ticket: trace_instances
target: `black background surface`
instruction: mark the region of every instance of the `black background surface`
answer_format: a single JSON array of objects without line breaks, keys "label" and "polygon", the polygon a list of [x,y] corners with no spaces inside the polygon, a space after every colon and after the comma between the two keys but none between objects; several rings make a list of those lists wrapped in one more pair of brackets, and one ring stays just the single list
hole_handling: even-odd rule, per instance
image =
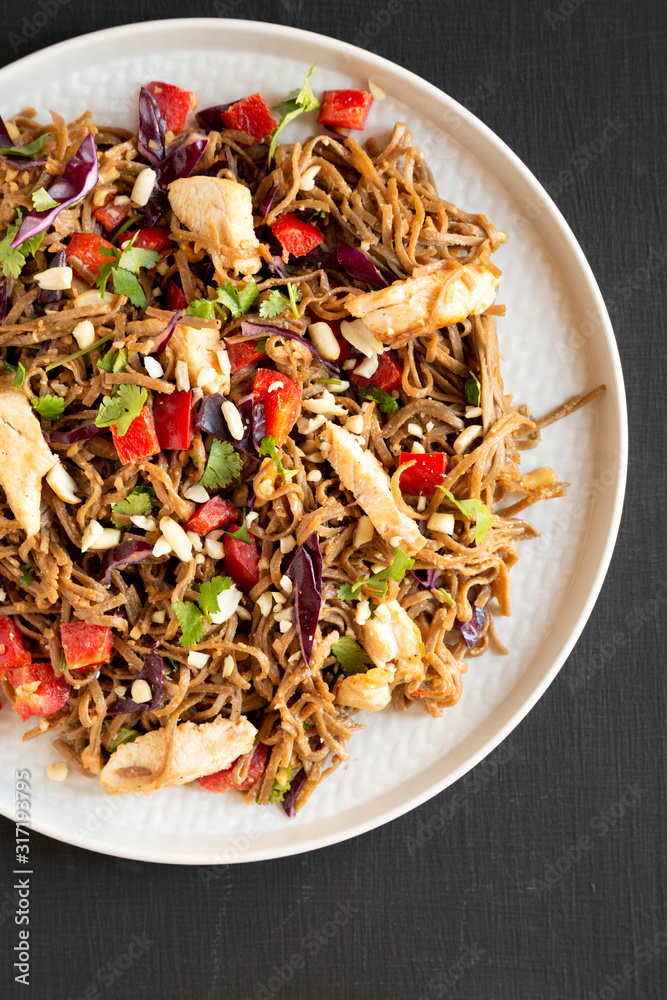
[{"label": "black background surface", "polygon": [[[403,2],[384,28],[388,0],[182,3],[148,0],[3,2],[2,64],[73,35],[122,23],[174,16],[236,16],[302,27],[362,45],[418,73],[465,104],[510,145],[552,194],[580,242],[609,305],[624,365],[630,417],[630,482],[620,538],[601,596],[577,647],[546,694],[500,749],[462,781],[412,813],[359,839],[306,855],[272,862],[213,868],[169,867],[112,859],[32,835],[31,986],[15,985],[11,966],[17,928],[0,912],[0,996],[52,1000],[145,997],[151,1000],[273,998],[460,998],[464,1000],[654,1000],[667,996],[667,900],[665,895],[664,698],[664,657],[659,648],[667,574],[664,565],[664,322],[666,298],[665,119],[666,5],[660,0],[603,0]],[[1,820],[0,900],[11,900],[14,825]],[[573,168],[609,120],[622,125],[619,136],[581,170]],[[13,113],[21,95],[2,94],[0,111]],[[59,8],[43,27],[37,12]]]}]

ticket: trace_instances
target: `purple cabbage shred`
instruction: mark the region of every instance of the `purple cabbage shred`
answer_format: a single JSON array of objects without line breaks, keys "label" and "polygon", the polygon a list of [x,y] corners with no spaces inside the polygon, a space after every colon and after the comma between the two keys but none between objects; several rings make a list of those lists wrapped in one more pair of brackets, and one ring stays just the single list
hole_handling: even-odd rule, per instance
[{"label": "purple cabbage shred", "polygon": [[69,445],[95,437],[105,432],[106,428],[98,427],[93,420],[82,422],[77,426],[65,431],[42,430],[45,440],[50,444],[60,444]]},{"label": "purple cabbage shred", "polygon": [[351,246],[340,239],[337,245],[336,258],[338,263],[351,278],[360,280],[377,287],[387,287],[388,283],[368,256],[358,249]]},{"label": "purple cabbage shred", "polygon": [[296,550],[287,570],[287,575],[294,582],[295,600],[295,608],[301,648],[306,663],[310,663],[322,602],[322,577],[323,561],[319,545],[318,535],[315,530]]},{"label": "purple cabbage shred", "polygon": [[225,104],[209,107],[201,110],[195,113],[195,118],[200,127],[208,132],[213,131],[220,131],[221,127],[225,127],[220,116],[234,104],[238,103],[238,101],[233,101]]},{"label": "purple cabbage shred", "polygon": [[281,803],[282,807],[288,818],[295,818],[296,814],[296,802],[299,793],[307,777],[306,771],[302,768],[291,781],[289,790],[285,794]]},{"label": "purple cabbage shred", "polygon": [[100,582],[106,586],[111,582],[113,570],[125,568],[143,561],[153,556],[153,546],[149,543],[142,540],[128,540],[107,551],[102,559]]},{"label": "purple cabbage shred", "polygon": [[8,312],[8,292],[9,288],[8,281],[5,279],[0,282],[0,323],[4,323]]},{"label": "purple cabbage shred", "polygon": [[163,696],[165,666],[164,661],[157,651],[159,643],[156,643],[144,661],[144,665],[134,680],[145,680],[150,686],[153,696],[149,703],[136,703],[130,698],[120,698],[107,707],[107,715],[116,715],[136,712],[153,711],[159,704]]},{"label": "purple cabbage shred", "polygon": [[472,608],[472,616],[469,621],[463,622],[457,620],[456,624],[467,647],[471,649],[475,646],[480,637],[486,618],[484,609],[473,605]]},{"label": "purple cabbage shred", "polygon": [[241,331],[242,335],[249,339],[262,339],[266,337],[277,335],[287,339],[296,340],[307,348],[318,360],[324,367],[337,373],[339,372],[339,366],[332,361],[323,358],[312,342],[301,336],[289,330],[259,323],[254,321],[244,320],[241,324]]}]

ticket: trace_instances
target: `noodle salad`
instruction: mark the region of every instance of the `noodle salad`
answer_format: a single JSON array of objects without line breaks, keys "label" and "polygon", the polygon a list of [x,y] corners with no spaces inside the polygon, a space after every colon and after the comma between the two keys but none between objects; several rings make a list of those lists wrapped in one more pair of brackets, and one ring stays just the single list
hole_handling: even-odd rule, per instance
[{"label": "noodle salad", "polygon": [[[431,172],[405,124],[398,122],[390,135],[357,141],[381,89],[313,91],[310,70],[301,89],[272,109],[261,94],[198,111],[195,94],[164,82],[151,81],[138,93],[138,132],[96,123],[88,111],[70,124],[54,112],[52,124],[38,124],[31,108],[0,125],[0,488],[0,679],[14,711],[33,723],[24,740],[50,732],[63,761],[48,766],[58,778],[70,767],[98,778],[108,794],[149,794],[167,786],[193,782],[209,792],[238,791],[257,804],[278,803],[293,817],[321,781],[349,757],[348,740],[361,725],[358,713],[421,705],[432,717],[458,702],[468,661],[492,646],[503,653],[493,616],[509,614],[509,571],[518,558],[517,543],[537,533],[519,514],[537,500],[562,496],[567,488],[548,467],[521,474],[520,451],[537,445],[542,427],[589,401],[602,387],[537,420],[503,390],[495,321],[500,273],[491,256],[507,238],[482,215],[465,212],[438,195]],[[285,143],[283,129],[301,113],[317,119],[317,132],[305,142]]]}]

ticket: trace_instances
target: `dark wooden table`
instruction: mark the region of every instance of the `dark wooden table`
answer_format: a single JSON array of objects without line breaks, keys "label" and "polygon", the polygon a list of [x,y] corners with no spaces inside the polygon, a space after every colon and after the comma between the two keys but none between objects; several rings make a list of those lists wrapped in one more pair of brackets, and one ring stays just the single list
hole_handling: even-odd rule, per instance
[{"label": "dark wooden table", "polygon": [[[356,840],[289,860],[215,868],[169,867],[112,859],[32,835],[33,884],[31,904],[32,973],[29,989],[15,983],[11,966],[16,936],[11,905],[13,825],[2,820],[0,996],[51,1000],[144,997],[154,1000],[273,998],[434,1000],[445,995],[470,1000],[650,1000],[667,997],[667,902],[665,894],[664,692],[665,658],[660,649],[667,582],[664,535],[666,235],[665,188],[665,93],[666,9],[663,0],[478,0],[474,3],[385,0],[198,2],[130,0],[29,0],[3,6],[2,64],[68,37],[120,23],[181,15],[245,17],[299,26],[359,44],[413,70],[461,101],[507,142],[550,191],[584,248],[610,309],[624,365],[631,424],[630,474],[625,516],[611,569],[587,628],[556,681],[511,738],[467,778],[407,816]],[[618,124],[618,137],[597,154],[590,153],[609,122]],[[0,110],[12,111],[19,95],[2,94]],[[604,641],[620,629],[622,641]]]}]

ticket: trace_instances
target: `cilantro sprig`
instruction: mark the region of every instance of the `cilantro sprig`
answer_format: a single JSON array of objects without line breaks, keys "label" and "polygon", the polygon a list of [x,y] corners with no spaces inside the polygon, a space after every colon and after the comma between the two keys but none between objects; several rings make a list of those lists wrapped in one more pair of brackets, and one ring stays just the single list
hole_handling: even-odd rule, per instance
[{"label": "cilantro sprig", "polygon": [[337,591],[337,596],[343,600],[354,600],[358,599],[362,589],[365,585],[373,594],[373,598],[382,601],[386,595],[388,588],[388,581],[393,580],[399,584],[408,570],[414,566],[414,560],[401,550],[397,548],[392,564],[368,578],[359,580],[352,584],[342,584]]},{"label": "cilantro sprig", "polygon": [[286,483],[299,472],[301,467],[295,469],[287,470],[284,467],[278,451],[276,439],[270,435],[266,435],[262,440],[259,451],[260,457],[271,457],[278,471],[284,478]]},{"label": "cilantro sprig", "polygon": [[152,487],[141,485],[136,487],[122,500],[112,505],[111,509],[112,515],[112,520],[118,525],[116,517],[124,515],[128,517],[146,515],[150,514],[155,503],[155,492]]},{"label": "cilantro sprig", "polygon": [[127,433],[131,424],[140,414],[147,400],[147,390],[140,386],[129,384],[124,384],[118,386],[111,397],[104,396],[98,414],[95,418],[95,424],[99,427],[117,426],[117,437],[124,437]]},{"label": "cilantro sprig", "polygon": [[259,310],[260,317],[264,319],[270,319],[280,315],[291,306],[293,312],[296,318],[300,318],[297,306],[301,299],[301,295],[296,287],[292,282],[286,285],[289,297],[285,297],[278,289],[274,289],[267,298],[260,303]]},{"label": "cilantro sprig", "polygon": [[114,293],[126,295],[134,306],[138,308],[145,308],[147,304],[146,296],[138,278],[141,268],[153,268],[160,262],[160,254],[156,251],[146,249],[134,246],[136,235],[129,244],[121,251],[113,247],[106,247],[99,245],[100,255],[110,259],[100,267],[96,284],[103,299],[108,281],[111,276]]},{"label": "cilantro sprig", "polygon": [[104,746],[107,751],[112,752],[118,748],[122,744],[131,742],[138,738],[141,734],[139,730],[123,725],[121,725],[116,732],[115,736],[107,742],[104,742]]},{"label": "cilantro sprig", "polygon": [[240,476],[242,469],[242,459],[230,443],[218,439],[214,439],[211,446],[206,466],[200,482],[206,489],[224,489]]},{"label": "cilantro sprig", "polygon": [[65,399],[52,394],[47,394],[41,397],[31,397],[31,404],[34,409],[43,419],[51,421],[55,419],[64,412],[65,406]]},{"label": "cilantro sprig", "polygon": [[47,189],[41,188],[33,192],[31,196],[33,206],[36,211],[47,211],[58,206],[58,202],[49,195]]},{"label": "cilantro sprig", "polygon": [[30,563],[20,564],[20,568],[23,574],[19,578],[19,584],[24,587],[28,587],[33,581],[32,564]]},{"label": "cilantro sprig", "polygon": [[437,488],[443,491],[446,498],[470,521],[475,521],[474,541],[477,546],[481,545],[487,536],[491,528],[492,522],[492,515],[490,509],[481,501],[477,499],[457,500],[450,491],[440,484]]},{"label": "cilantro sprig", "polygon": [[320,102],[315,96],[310,83],[310,76],[315,68],[313,64],[306,75],[302,88],[294,92],[292,97],[282,102],[274,108],[281,116],[279,123],[271,136],[267,164],[269,168],[274,155],[280,133],[288,123],[306,111],[320,109]]},{"label": "cilantro sprig", "polygon": [[336,658],[341,667],[344,674],[348,676],[360,673],[364,673],[371,667],[372,663],[367,652],[357,641],[352,638],[347,636],[343,636],[332,646],[331,651]]},{"label": "cilantro sprig", "polygon": [[375,401],[380,411],[384,413],[394,413],[398,411],[399,407],[399,402],[389,393],[373,384],[367,386],[359,389],[359,395],[361,399],[370,400]]},{"label": "cilantro sprig", "polygon": [[31,142],[20,146],[12,145],[12,146],[0,148],[0,154],[6,155],[17,156],[28,158],[33,158],[41,149],[46,140],[53,134],[50,132],[46,132],[41,135]]},{"label": "cilantro sprig", "polygon": [[208,319],[215,318],[217,312],[224,316],[223,309],[228,309],[231,318],[239,318],[250,310],[252,304],[260,293],[254,278],[249,278],[245,285],[237,288],[228,278],[223,285],[216,288],[216,298],[212,300],[200,297],[193,300],[186,309],[186,314]]},{"label": "cilantro sprig", "polygon": [[9,372],[14,374],[13,386],[15,391],[16,390],[20,389],[24,384],[27,374],[26,368],[21,361],[16,366],[6,361],[4,361],[5,367]]},{"label": "cilantro sprig", "polygon": [[188,648],[201,642],[205,622],[211,622],[212,616],[219,611],[218,597],[222,592],[231,588],[233,583],[230,577],[215,576],[210,580],[202,583],[199,589],[198,602],[189,601],[173,602],[172,607],[181,628],[182,633],[179,642],[182,647]]},{"label": "cilantro sprig", "polygon": [[128,361],[128,352],[127,348],[122,348],[116,352],[112,347],[97,363],[97,367],[107,372],[120,373],[124,371],[127,367]]}]

